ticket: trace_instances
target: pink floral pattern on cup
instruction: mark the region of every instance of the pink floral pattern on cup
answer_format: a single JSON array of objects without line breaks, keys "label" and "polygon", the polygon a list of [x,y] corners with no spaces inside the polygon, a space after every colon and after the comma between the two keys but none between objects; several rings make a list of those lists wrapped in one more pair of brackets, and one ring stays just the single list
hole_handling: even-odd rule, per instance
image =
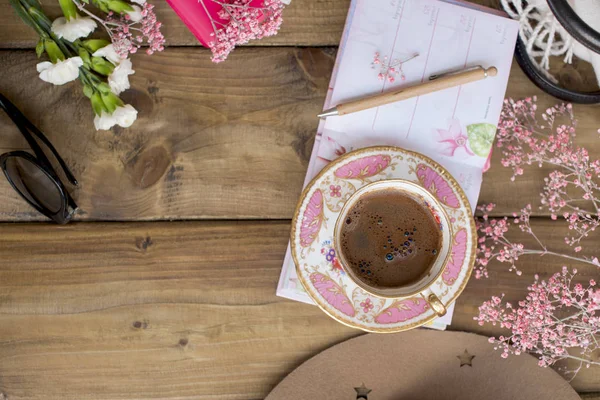
[{"label": "pink floral pattern on cup", "polygon": [[336,283],[329,277],[323,274],[315,272],[310,275],[310,279],[313,285],[325,300],[336,309],[346,315],[352,317],[354,316],[356,312],[341,286]]},{"label": "pink floral pattern on cup", "polygon": [[341,197],[341,186],[339,185],[330,185],[330,196],[333,197]]},{"label": "pink floral pattern on cup", "polygon": [[372,303],[371,299],[367,297],[364,301],[360,303],[360,307],[362,308],[364,313],[368,313],[369,312],[374,308],[374,304]]},{"label": "pink floral pattern on cup", "polygon": [[350,162],[342,166],[335,170],[334,175],[339,178],[348,179],[356,179],[363,180],[366,178],[374,176],[380,173],[388,167],[391,163],[391,157],[388,155],[374,155],[372,156],[367,156]]},{"label": "pink floral pattern on cup", "polygon": [[316,190],[312,196],[303,215],[302,222],[300,229],[300,242],[302,247],[308,247],[317,238],[323,219],[323,198],[321,190]]},{"label": "pink floral pattern on cup", "polygon": [[416,174],[421,184],[436,197],[439,201],[448,206],[454,208],[460,207],[460,203],[455,193],[445,179],[430,167],[423,164],[419,164],[416,169]]},{"label": "pink floral pattern on cup", "polygon": [[413,318],[422,314],[430,308],[428,304],[422,297],[414,297],[412,298],[396,301],[389,307],[383,310],[380,314],[375,317],[375,322],[382,324],[389,324],[403,322]]},{"label": "pink floral pattern on cup", "polygon": [[461,229],[455,233],[453,240],[453,245],[451,252],[450,259],[442,276],[443,280],[446,284],[451,285],[455,282],[458,277],[466,256],[467,246],[467,233],[465,229]]}]

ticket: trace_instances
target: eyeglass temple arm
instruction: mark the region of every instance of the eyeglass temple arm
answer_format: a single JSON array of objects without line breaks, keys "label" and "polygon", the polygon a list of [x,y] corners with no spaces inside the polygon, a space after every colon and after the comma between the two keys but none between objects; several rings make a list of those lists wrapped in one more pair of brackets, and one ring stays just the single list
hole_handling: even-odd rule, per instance
[{"label": "eyeglass temple arm", "polygon": [[[59,163],[69,181],[74,185],[78,185],[78,182],[62,158],[52,144],[40,130],[20,112],[16,106],[0,93],[0,104],[2,107],[13,120],[36,154],[39,158],[43,158],[49,165],[49,161],[39,146],[35,141],[29,131],[30,130],[49,148]],[[29,129],[25,129],[26,126]]]}]

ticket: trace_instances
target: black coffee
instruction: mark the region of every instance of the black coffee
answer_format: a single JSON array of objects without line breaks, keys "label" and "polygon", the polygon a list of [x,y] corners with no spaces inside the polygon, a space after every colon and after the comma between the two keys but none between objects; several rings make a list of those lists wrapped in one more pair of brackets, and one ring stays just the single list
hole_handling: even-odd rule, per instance
[{"label": "black coffee", "polygon": [[427,274],[437,258],[441,249],[442,235],[439,223],[428,209],[424,207],[423,202],[395,189],[381,189],[366,194],[351,207],[341,229],[341,250],[348,266],[364,283],[377,288],[390,288],[408,285],[418,281]]}]

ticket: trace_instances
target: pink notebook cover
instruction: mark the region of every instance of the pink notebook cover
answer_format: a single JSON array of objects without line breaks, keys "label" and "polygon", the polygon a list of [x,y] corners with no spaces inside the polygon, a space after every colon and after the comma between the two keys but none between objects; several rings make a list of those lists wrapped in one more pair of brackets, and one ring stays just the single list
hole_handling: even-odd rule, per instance
[{"label": "pink notebook cover", "polygon": [[[167,2],[194,35],[205,47],[209,47],[208,44],[215,39],[211,35],[215,29],[223,26],[220,24],[227,24],[228,21],[220,18],[217,13],[221,10],[222,6],[216,2],[209,0],[167,0]],[[264,0],[254,0],[250,2],[250,7],[260,7]],[[212,18],[212,22],[209,14]]]}]

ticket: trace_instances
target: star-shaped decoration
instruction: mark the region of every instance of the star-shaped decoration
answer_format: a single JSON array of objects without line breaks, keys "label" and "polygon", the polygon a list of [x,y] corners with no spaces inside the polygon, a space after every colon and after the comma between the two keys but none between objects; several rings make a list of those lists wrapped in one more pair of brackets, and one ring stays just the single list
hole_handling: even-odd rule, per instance
[{"label": "star-shaped decoration", "polygon": [[367,395],[373,390],[367,388],[363,382],[362,385],[360,387],[356,387],[354,388],[357,393],[357,400],[360,399],[368,400],[366,399],[368,399]]},{"label": "star-shaped decoration", "polygon": [[475,355],[473,355],[469,354],[467,350],[465,349],[464,353],[461,354],[456,357],[460,360],[460,367],[467,365],[471,367],[472,367],[472,361],[474,357],[475,359]]}]

